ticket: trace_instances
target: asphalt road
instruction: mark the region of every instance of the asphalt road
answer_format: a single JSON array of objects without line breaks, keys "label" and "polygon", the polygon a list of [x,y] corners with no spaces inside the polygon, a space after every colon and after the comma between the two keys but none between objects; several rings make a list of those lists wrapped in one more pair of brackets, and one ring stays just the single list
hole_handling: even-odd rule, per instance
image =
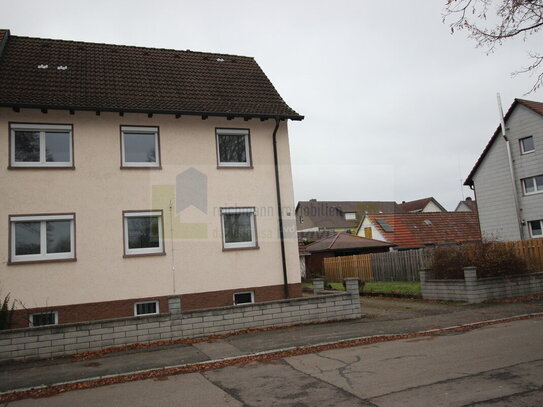
[{"label": "asphalt road", "polygon": [[494,406],[543,406],[543,320],[538,318],[490,326],[465,333],[418,338],[328,351],[267,362],[257,362],[210,371],[114,385],[65,393],[48,398],[23,400],[6,404],[1,407],[52,406],[157,406],[298,406]]}]

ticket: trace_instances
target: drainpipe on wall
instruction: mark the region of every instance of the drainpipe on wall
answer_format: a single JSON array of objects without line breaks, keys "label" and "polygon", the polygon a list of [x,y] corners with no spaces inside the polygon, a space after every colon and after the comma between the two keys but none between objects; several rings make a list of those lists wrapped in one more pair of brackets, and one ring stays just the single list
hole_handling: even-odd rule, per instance
[{"label": "drainpipe on wall", "polygon": [[519,226],[520,239],[524,241],[524,235],[522,222],[521,218],[519,198],[516,183],[516,179],[514,169],[512,156],[511,152],[510,143],[507,137],[505,124],[502,106],[500,94],[497,92],[497,97],[500,119],[502,134],[504,140],[506,144],[507,155],[508,157],[509,167],[514,195],[514,200],[517,218],[518,228]]},{"label": "drainpipe on wall", "polygon": [[275,119],[275,126],[273,132],[273,147],[274,159],[275,177],[276,187],[277,203],[278,213],[279,233],[281,250],[282,266],[284,286],[284,294],[285,298],[289,298],[289,293],[287,273],[285,249],[284,240],[283,223],[280,188],[277,147],[277,132],[280,124],[280,120],[277,116]]}]

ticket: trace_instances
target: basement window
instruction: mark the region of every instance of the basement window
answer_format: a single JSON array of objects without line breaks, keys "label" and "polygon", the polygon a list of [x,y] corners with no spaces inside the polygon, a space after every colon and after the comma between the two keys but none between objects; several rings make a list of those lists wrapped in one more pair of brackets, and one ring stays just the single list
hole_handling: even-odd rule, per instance
[{"label": "basement window", "polygon": [[531,237],[537,238],[535,237],[543,237],[543,220],[536,220],[534,221],[528,221]]},{"label": "basement window", "polygon": [[254,291],[247,291],[249,292],[244,292],[234,293],[234,305],[238,305],[250,303],[254,303]]},{"label": "basement window", "polygon": [[13,123],[10,127],[11,133],[10,166],[14,168],[21,167],[73,167],[73,158],[72,125],[21,124]]},{"label": "basement window", "polygon": [[50,311],[52,312],[47,312],[31,314],[29,320],[29,326],[34,327],[52,325],[58,325],[58,311]]},{"label": "basement window", "polygon": [[158,314],[159,312],[159,305],[158,301],[149,301],[147,302],[143,302],[135,303],[134,306],[134,312],[135,316],[145,315]]}]

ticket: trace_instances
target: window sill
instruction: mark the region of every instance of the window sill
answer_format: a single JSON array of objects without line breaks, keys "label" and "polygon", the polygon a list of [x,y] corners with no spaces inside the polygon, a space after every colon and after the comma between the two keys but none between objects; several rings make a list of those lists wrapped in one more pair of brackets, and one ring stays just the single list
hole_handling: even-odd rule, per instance
[{"label": "window sill", "polygon": [[10,260],[6,263],[9,265],[20,265],[24,264],[24,265],[40,263],[49,263],[70,262],[74,262],[78,260],[75,256],[74,258],[64,259],[52,259],[36,260],[32,260],[12,261]]},{"label": "window sill", "polygon": [[11,166],[11,165],[6,168],[9,170],[75,170],[75,166],[22,166]]},{"label": "window sill", "polygon": [[535,191],[537,192],[525,193],[524,192],[524,196],[529,196],[543,194],[543,191]]},{"label": "window sill", "polygon": [[535,149],[530,151],[525,152],[521,152],[521,156],[526,155],[527,155],[531,154],[535,152]]},{"label": "window sill", "polygon": [[252,165],[248,166],[241,166],[243,165],[237,166],[223,166],[219,165],[215,168],[220,169],[254,169],[254,167]]},{"label": "window sill", "polygon": [[159,166],[120,166],[120,169],[125,170],[162,170],[162,166],[161,165]]},{"label": "window sill", "polygon": [[249,250],[259,250],[259,246],[257,245],[258,246],[244,247],[229,248],[223,247],[222,251],[224,252],[227,251],[232,251]]},{"label": "window sill", "polygon": [[165,256],[166,254],[166,252],[164,250],[163,252],[151,253],[144,253],[124,254],[123,257],[124,258],[138,257],[157,256]]}]

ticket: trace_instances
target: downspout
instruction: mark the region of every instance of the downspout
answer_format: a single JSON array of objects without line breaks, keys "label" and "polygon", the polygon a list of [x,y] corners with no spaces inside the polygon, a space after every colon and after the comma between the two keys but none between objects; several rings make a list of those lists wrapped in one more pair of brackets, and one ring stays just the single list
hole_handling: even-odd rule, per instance
[{"label": "downspout", "polygon": [[281,251],[282,264],[284,293],[285,298],[289,298],[289,293],[287,273],[285,249],[284,240],[283,223],[280,188],[279,173],[278,161],[277,144],[277,132],[280,124],[280,120],[277,116],[275,119],[275,126],[273,132],[273,148],[274,158],[275,178],[276,188],[277,202],[278,214],[279,232]]},{"label": "downspout", "polygon": [[501,129],[503,138],[506,144],[506,147],[509,165],[510,174],[513,188],[514,196],[514,200],[517,218],[517,222],[519,227],[520,237],[521,240],[524,240],[524,235],[521,217],[519,199],[516,183],[515,175],[512,156],[511,152],[510,143],[507,137],[505,124],[502,106],[500,94],[498,92],[497,97],[498,105],[500,117]]}]

